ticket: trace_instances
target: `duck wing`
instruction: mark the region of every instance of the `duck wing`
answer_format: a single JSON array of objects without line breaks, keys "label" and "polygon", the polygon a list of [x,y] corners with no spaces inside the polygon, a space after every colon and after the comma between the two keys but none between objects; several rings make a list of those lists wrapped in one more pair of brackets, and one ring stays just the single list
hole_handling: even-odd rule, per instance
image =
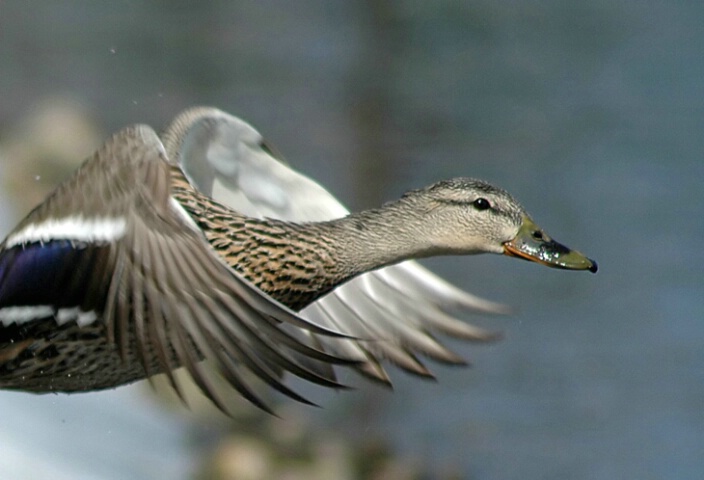
[{"label": "duck wing", "polygon": [[[389,384],[389,378],[379,360],[386,359],[410,372],[425,376],[432,375],[415,354],[421,353],[443,363],[464,364],[463,359],[438,342],[432,332],[439,332],[470,341],[485,341],[497,338],[496,334],[466,323],[455,316],[459,313],[506,313],[509,308],[462,291],[413,261],[405,262],[364,274],[339,287],[303,310],[301,316],[315,323],[356,338],[318,338],[326,351],[359,361],[358,370],[373,379]],[[181,113],[161,135],[169,157],[178,163],[193,186],[216,200],[246,215],[262,218],[266,217],[298,222],[319,221],[342,217],[350,212],[319,184],[285,165],[275,151],[251,125],[236,117],[214,108],[196,107]]]},{"label": "duck wing", "polygon": [[104,321],[107,340],[125,361],[140,361],[148,375],[165,371],[178,391],[172,371],[179,366],[185,367],[203,391],[224,410],[216,389],[201,361],[204,357],[214,361],[227,381],[254,404],[271,411],[249,387],[241,374],[243,365],[271,386],[298,400],[306,401],[279,382],[280,371],[289,371],[312,382],[338,388],[338,383],[322,369],[310,368],[309,363],[350,363],[304,342],[296,332],[309,329],[320,336],[340,334],[302,318],[262,292],[223,262],[185,211],[171,196],[171,166],[159,136],[149,126],[137,125],[119,131],[68,180],[25,218],[0,246],[0,328],[53,317],[58,324],[75,321],[83,325]]}]

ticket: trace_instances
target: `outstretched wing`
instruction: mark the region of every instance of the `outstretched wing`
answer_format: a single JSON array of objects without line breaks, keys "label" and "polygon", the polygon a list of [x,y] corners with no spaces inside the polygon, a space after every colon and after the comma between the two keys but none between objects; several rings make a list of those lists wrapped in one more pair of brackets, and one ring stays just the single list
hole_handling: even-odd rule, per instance
[{"label": "outstretched wing", "polygon": [[215,253],[185,211],[171,197],[171,168],[159,137],[150,127],[137,125],[118,132],[66,182],[17,226],[0,247],[0,321],[5,325],[53,317],[57,322],[76,321],[83,325],[101,321],[106,323],[108,340],[116,346],[123,360],[136,356],[150,375],[154,368],[167,373],[178,390],[171,370],[184,365],[203,391],[221,408],[223,404],[200,361],[204,357],[215,361],[224,377],[249,400],[268,411],[267,406],[252,392],[240,374],[242,364],[267,383],[298,400],[306,401],[279,381],[281,371],[289,371],[312,382],[335,387],[339,386],[325,368],[316,368],[309,365],[348,362],[308,344],[300,335],[300,329],[334,337],[336,333],[304,319],[270,298],[226,265]]},{"label": "outstretched wing", "polygon": [[[467,340],[482,341],[494,339],[497,335],[456,319],[453,312],[506,313],[507,307],[478,298],[455,287],[412,260],[365,274],[339,287],[301,312],[302,316],[331,329],[346,333],[356,339],[324,338],[319,340],[328,352],[360,361],[357,367],[362,373],[388,384],[389,379],[379,359],[387,359],[408,371],[425,376],[432,375],[414,353],[419,352],[439,361],[450,363],[463,363],[463,359],[439,343],[431,333],[436,331]],[[179,163],[191,183],[202,192],[238,211],[250,216],[275,218],[299,222],[328,220],[346,215],[348,211],[328,192],[315,182],[278,161],[272,149],[255,129],[240,119],[214,108],[196,107],[180,114],[162,134],[162,140],[170,158]]]}]

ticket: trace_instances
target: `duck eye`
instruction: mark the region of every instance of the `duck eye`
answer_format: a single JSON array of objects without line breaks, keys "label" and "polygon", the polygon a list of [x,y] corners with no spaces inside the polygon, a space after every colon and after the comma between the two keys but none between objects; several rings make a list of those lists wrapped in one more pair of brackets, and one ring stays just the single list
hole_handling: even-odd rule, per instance
[{"label": "duck eye", "polygon": [[479,198],[478,198],[472,202],[472,206],[476,209],[480,211],[486,210],[492,207],[491,206],[490,202],[485,198],[481,197]]}]

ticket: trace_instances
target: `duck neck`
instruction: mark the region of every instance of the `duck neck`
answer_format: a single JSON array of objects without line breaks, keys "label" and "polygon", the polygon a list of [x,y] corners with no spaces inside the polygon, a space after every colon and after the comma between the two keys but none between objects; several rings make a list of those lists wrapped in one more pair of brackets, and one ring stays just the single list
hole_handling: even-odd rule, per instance
[{"label": "duck neck", "polygon": [[212,247],[216,249],[230,266],[271,296],[295,310],[300,310],[342,283],[362,273],[410,258],[430,255],[431,249],[420,240],[418,229],[413,227],[417,223],[393,203],[378,209],[370,210],[331,221],[299,224],[269,219],[257,219],[241,215],[208,199],[207,203],[180,202],[198,223]]},{"label": "duck neck", "polygon": [[379,208],[351,214],[345,217],[327,222],[304,224],[303,228],[311,232],[316,232],[320,240],[329,245],[329,255],[333,260],[337,273],[341,276],[340,283],[360,274],[408,259],[429,256],[432,250],[431,245],[423,240],[422,231],[416,227],[419,222],[412,218],[412,213],[399,207],[399,202],[394,202]]}]

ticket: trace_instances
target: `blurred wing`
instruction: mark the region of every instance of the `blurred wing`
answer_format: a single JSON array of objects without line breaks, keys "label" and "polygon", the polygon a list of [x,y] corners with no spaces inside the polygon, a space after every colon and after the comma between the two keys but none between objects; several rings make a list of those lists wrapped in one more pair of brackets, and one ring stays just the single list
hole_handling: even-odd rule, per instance
[{"label": "blurred wing", "polygon": [[[157,368],[167,373],[174,387],[179,391],[171,370],[184,366],[202,390],[224,411],[215,387],[200,361],[204,357],[214,361],[225,379],[245,397],[265,410],[271,411],[253,392],[241,376],[241,364],[271,386],[300,401],[306,401],[279,381],[281,371],[289,371],[309,381],[328,386],[339,386],[326,368],[310,368],[315,364],[349,363],[314,347],[297,332],[308,329],[324,336],[337,334],[305,320],[260,291],[224,263],[206,241],[186,212],[171,198],[171,168],[160,140],[151,127],[133,126],[118,132],[89,160],[11,233],[0,248],[0,319],[3,323],[31,321],[30,314],[53,315],[58,320],[69,311],[80,312],[78,322],[105,321],[108,339],[116,345],[124,361],[136,355],[149,376]],[[44,282],[52,283],[50,288],[36,288]]]},{"label": "blurred wing", "polygon": [[[432,375],[413,353],[419,352],[439,361],[450,363],[464,363],[460,357],[439,343],[430,332],[437,331],[466,340],[483,341],[497,338],[496,334],[486,331],[457,319],[451,312],[505,313],[509,308],[477,297],[458,289],[413,261],[409,261],[360,276],[339,287],[301,312],[302,316],[326,327],[352,336],[357,339],[323,338],[319,342],[331,353],[360,361],[356,368],[373,378],[388,383],[388,377],[378,359],[386,359],[411,372],[425,376]],[[328,220],[346,215],[348,211],[323,187],[278,161],[272,149],[255,129],[240,119],[214,108],[196,107],[180,114],[161,136],[170,158],[180,163],[190,182],[198,189],[222,203],[249,216],[274,218],[299,222]]]}]

